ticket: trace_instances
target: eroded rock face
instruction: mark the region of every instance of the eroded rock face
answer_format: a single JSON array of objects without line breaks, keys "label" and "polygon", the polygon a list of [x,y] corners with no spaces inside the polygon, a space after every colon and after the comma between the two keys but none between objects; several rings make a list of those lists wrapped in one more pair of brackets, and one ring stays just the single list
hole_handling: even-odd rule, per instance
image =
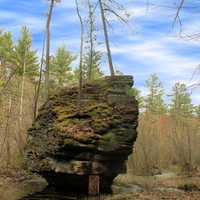
[{"label": "eroded rock face", "polygon": [[64,89],[56,95],[52,96],[46,104],[40,109],[39,114],[31,129],[28,132],[29,137],[26,152],[27,163],[30,170],[41,174],[51,183],[69,190],[74,189],[84,192],[88,190],[88,179],[89,175],[99,175],[100,179],[100,190],[103,192],[109,191],[113,180],[119,173],[125,172],[125,162],[132,151],[134,142],[137,136],[136,128],[137,128],[138,109],[136,99],[129,95],[129,91],[133,84],[133,80],[131,76],[117,76],[113,77],[107,77],[103,80],[85,85],[83,89],[83,95],[81,99],[81,112],[77,111],[78,97],[78,91],[77,87]]}]

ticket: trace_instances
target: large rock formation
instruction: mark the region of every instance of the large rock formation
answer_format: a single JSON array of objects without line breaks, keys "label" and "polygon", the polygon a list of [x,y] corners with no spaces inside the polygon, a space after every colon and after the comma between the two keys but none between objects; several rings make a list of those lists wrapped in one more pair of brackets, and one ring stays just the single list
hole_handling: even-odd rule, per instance
[{"label": "large rock formation", "polygon": [[76,190],[80,192],[88,192],[89,181],[99,181],[100,192],[109,192],[113,179],[120,173],[125,172],[126,168],[125,165],[128,155],[132,153],[134,141],[136,140],[137,134],[136,130],[137,126],[138,110],[137,103],[134,97],[130,95],[130,90],[133,84],[133,80],[131,76],[116,76],[114,77],[107,77],[100,81],[84,85],[81,101],[81,108],[80,113],[77,109],[78,101],[78,91],[77,87],[64,89],[60,92],[50,98],[46,104],[40,109],[39,114],[32,127],[28,132],[29,137],[26,152],[27,165],[31,171],[37,172],[46,178],[49,183],[60,187],[64,187],[67,190]]}]

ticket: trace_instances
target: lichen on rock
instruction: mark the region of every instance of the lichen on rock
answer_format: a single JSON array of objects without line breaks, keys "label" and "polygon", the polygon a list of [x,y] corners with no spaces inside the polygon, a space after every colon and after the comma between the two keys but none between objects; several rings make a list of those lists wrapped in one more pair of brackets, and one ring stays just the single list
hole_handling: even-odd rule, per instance
[{"label": "lichen on rock", "polygon": [[136,128],[137,128],[138,110],[137,102],[134,97],[129,95],[129,90],[133,84],[133,78],[130,76],[115,76],[113,77],[106,77],[102,80],[91,83],[85,84],[83,88],[81,100],[81,110],[77,111],[78,99],[78,88],[76,87],[62,89],[60,92],[50,97],[48,101],[44,104],[40,110],[37,118],[28,132],[28,144],[26,148],[26,158],[29,169],[39,173],[45,177],[51,183],[69,185],[69,187],[87,187],[87,177],[90,175],[99,175],[101,179],[100,187],[101,191],[105,191],[109,189],[114,177],[125,170],[125,162],[132,151],[137,135]]}]

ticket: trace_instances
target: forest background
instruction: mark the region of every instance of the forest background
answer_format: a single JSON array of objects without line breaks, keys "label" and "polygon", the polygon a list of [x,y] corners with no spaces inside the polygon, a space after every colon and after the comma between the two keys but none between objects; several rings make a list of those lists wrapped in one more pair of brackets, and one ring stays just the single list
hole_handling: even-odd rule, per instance
[{"label": "forest background", "polygon": [[[188,58],[184,56],[190,48],[180,56],[175,58],[166,51],[158,51],[161,49],[157,42],[150,43],[146,38],[146,46],[137,45],[133,48],[133,43],[128,47],[125,41],[123,48],[119,49],[112,47],[114,54],[114,59],[119,69],[116,71],[118,75],[131,72],[135,77],[144,83],[139,85],[140,90],[134,88],[131,93],[137,96],[140,107],[139,136],[134,151],[134,157],[130,157],[128,165],[129,169],[139,174],[151,174],[158,170],[177,168],[182,171],[192,171],[199,167],[200,161],[198,154],[200,134],[200,107],[198,104],[198,95],[190,88],[199,83],[195,80],[199,72],[197,61],[191,59],[196,53]],[[6,168],[12,168],[21,167],[23,162],[23,149],[26,142],[26,131],[31,125],[37,114],[36,100],[39,107],[45,102],[45,88],[44,79],[39,77],[44,73],[41,63],[45,63],[45,58],[41,59],[42,51],[34,48],[34,37],[28,27],[22,26],[19,34],[12,30],[8,31],[4,25],[0,35],[0,103],[1,109],[0,120],[1,138],[0,153],[1,165]],[[73,85],[78,83],[79,75],[79,71],[77,62],[78,54],[68,49],[66,45],[62,44],[56,48],[51,54],[49,66],[49,87],[52,94],[62,87]],[[101,46],[101,42],[99,42],[98,28],[93,27],[93,40],[95,46],[92,59],[92,73],[90,77],[92,80],[101,78],[107,71],[105,70],[104,53]],[[148,77],[143,72],[147,63],[140,68],[136,66],[138,62],[133,62],[125,67],[122,59],[118,63],[117,55],[123,53],[130,57],[139,58],[138,52],[143,52],[144,57],[150,59],[148,65],[155,64],[161,71],[151,68],[153,72],[158,71],[158,75],[147,70],[149,74]],[[83,81],[87,81],[89,77],[88,67],[91,62],[90,57],[89,34],[91,31],[90,15],[86,15],[84,22],[87,28],[84,37],[83,74]],[[171,72],[171,90],[168,85],[166,93],[159,76],[163,78],[163,74]],[[196,45],[196,38],[186,42],[188,32],[180,37],[172,40],[180,41],[182,39],[183,43],[189,45]],[[163,5],[166,11],[166,4],[158,5],[153,3],[149,5],[145,4],[145,8],[150,10],[156,6],[161,10]],[[150,58],[154,58],[155,49],[164,56],[156,55],[157,60],[154,64]],[[39,79],[41,85],[41,89],[38,97],[38,89]],[[131,33],[132,28],[126,23],[127,28]],[[94,24],[99,22],[93,15]],[[128,13],[124,12],[124,17],[130,17]],[[130,69],[138,69],[133,73]],[[185,6],[185,12],[189,11]],[[164,82],[168,81],[166,77]],[[145,51],[146,47],[150,48]],[[136,33],[134,37],[138,37]]]}]

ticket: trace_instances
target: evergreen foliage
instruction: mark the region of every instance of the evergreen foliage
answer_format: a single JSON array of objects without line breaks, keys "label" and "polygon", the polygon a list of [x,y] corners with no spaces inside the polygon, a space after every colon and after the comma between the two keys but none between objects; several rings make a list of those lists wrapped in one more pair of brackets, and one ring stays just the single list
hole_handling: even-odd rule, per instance
[{"label": "evergreen foliage", "polygon": [[[32,50],[32,37],[30,32],[27,27],[22,27],[20,36],[14,49],[14,52],[12,57],[12,61],[15,66],[16,66],[17,74],[21,76],[25,73],[26,77],[27,76],[34,78],[37,76],[38,76],[39,70],[38,60],[37,56],[36,51]],[[24,65],[25,67],[25,72],[24,71]]]},{"label": "evergreen foliage", "polygon": [[195,107],[195,112],[196,116],[200,119],[200,105],[199,105]]},{"label": "evergreen foliage", "polygon": [[162,114],[166,112],[166,106],[163,99],[164,92],[162,84],[159,78],[156,74],[152,74],[148,79],[146,82],[146,86],[149,92],[146,98],[145,99],[145,105],[146,111],[155,114]]},{"label": "evergreen foliage", "polygon": [[[101,59],[101,53],[97,51],[93,51],[92,56],[92,58],[90,52],[86,52],[88,53],[84,56],[83,65],[83,78],[86,83],[87,81],[88,80],[93,80],[97,79],[102,78],[104,74],[103,73],[100,69]],[[90,67],[91,69],[91,73],[89,76]],[[91,63],[90,59],[92,59],[92,61]],[[92,65],[91,64],[92,62]]]},{"label": "evergreen foliage", "polygon": [[72,82],[74,77],[71,66],[72,62],[77,58],[71,54],[66,48],[65,46],[62,46],[57,49],[55,57],[52,57],[51,63],[50,66],[50,70],[51,80],[55,82],[60,88],[68,84],[66,83]]},{"label": "evergreen foliage", "polygon": [[12,34],[9,32],[1,32],[0,35],[0,59],[1,65],[5,65],[7,63],[11,61],[11,59],[13,52],[13,47]]},{"label": "evergreen foliage", "polygon": [[[131,88],[129,91],[129,95],[134,96],[136,99],[138,103],[140,109],[143,109],[144,107],[144,99],[141,95],[141,91],[134,87],[135,88]],[[117,71],[116,72],[117,74]]]},{"label": "evergreen foliage", "polygon": [[185,84],[177,83],[176,83],[173,88],[172,93],[172,102],[170,106],[170,113],[175,117],[185,117],[183,118],[191,117],[193,112],[193,106],[191,101],[191,97],[190,93],[188,93],[187,89]]}]

